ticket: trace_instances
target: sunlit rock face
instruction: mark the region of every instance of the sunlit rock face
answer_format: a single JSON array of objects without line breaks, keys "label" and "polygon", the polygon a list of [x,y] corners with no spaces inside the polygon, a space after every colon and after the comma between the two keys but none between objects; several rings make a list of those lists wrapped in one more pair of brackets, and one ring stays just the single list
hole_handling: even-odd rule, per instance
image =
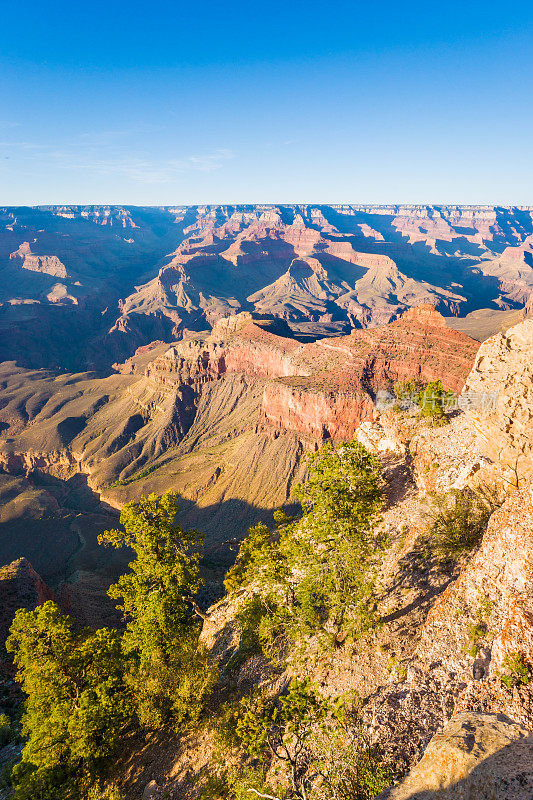
[{"label": "sunlit rock face", "polygon": [[533,790],[533,737],[527,729],[502,714],[470,713],[457,714],[445,727],[441,733],[436,734],[428,746],[422,758],[400,785],[379,795],[378,800],[468,800],[488,800],[493,797],[502,800],[530,800]]},{"label": "sunlit rock face", "polygon": [[525,479],[530,481],[533,476],[533,319],[527,319],[503,333],[496,334],[481,345],[472,370],[465,385],[465,396],[471,395],[472,402],[465,404],[469,418],[483,439],[487,453],[502,465],[510,482],[515,483]]}]

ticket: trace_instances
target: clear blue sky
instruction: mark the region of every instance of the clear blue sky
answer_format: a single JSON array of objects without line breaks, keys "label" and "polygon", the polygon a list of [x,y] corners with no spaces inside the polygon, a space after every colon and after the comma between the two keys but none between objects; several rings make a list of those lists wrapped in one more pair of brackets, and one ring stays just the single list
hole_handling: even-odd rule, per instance
[{"label": "clear blue sky", "polygon": [[173,2],[29,0],[2,4],[0,35],[0,204],[92,203],[175,204],[258,202],[388,202],[533,204],[533,2],[523,0],[502,4],[472,0],[440,2],[322,2],[294,0]]}]

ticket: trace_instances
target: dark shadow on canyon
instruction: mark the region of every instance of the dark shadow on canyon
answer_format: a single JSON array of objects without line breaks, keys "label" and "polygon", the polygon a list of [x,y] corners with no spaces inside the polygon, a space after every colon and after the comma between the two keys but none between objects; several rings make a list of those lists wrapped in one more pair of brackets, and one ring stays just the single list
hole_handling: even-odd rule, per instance
[{"label": "dark shadow on canyon", "polygon": [[[43,579],[53,587],[70,578],[74,572],[80,570],[97,573],[105,584],[109,584],[125,569],[131,557],[131,550],[117,551],[99,545],[97,539],[99,534],[118,525],[119,512],[99,500],[99,495],[88,488],[86,475],[77,474],[65,481],[41,472],[37,472],[28,477],[0,473],[0,502],[17,500],[18,510],[0,522],[0,566],[22,557],[27,558]],[[201,566],[206,582],[221,584],[225,572],[234,561],[239,542],[246,534],[249,527],[260,521],[269,524],[273,522],[273,510],[255,506],[237,498],[233,498],[201,508],[194,501],[178,497],[179,510],[177,521],[186,528],[195,528],[205,536],[205,546],[202,553]],[[288,503],[285,507],[290,514],[297,507]]]}]

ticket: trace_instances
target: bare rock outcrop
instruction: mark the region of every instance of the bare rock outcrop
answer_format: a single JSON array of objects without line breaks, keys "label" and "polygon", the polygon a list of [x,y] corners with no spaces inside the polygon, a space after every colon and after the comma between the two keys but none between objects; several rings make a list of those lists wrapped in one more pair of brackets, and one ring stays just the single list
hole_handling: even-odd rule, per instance
[{"label": "bare rock outcrop", "polygon": [[461,713],[448,723],[442,732],[435,735],[426,750],[421,760],[398,786],[379,795],[379,800],[493,800],[529,800],[533,795],[533,737],[527,729],[502,714],[487,714]]},{"label": "bare rock outcrop", "polygon": [[[459,576],[439,598],[429,613],[418,649],[418,658],[427,666],[437,663],[469,680],[475,672],[480,677],[499,674],[507,654],[519,651],[528,662],[533,662],[532,610],[533,596],[533,508],[530,491],[524,490],[514,493],[492,516],[480,548],[462,570]],[[479,630],[473,642],[473,625],[480,625]],[[476,651],[476,646],[483,658]]]},{"label": "bare rock outcrop", "polygon": [[21,608],[27,608],[32,610],[46,601],[54,598],[53,593],[25,558],[20,559],[0,568],[0,646],[2,654],[0,658],[0,667],[6,659],[4,644],[8,634],[9,628],[17,610]]},{"label": "bare rock outcrop", "polygon": [[496,334],[481,345],[472,370],[467,380],[464,391],[464,406],[471,422],[483,439],[487,454],[501,464],[509,481],[515,483],[533,478],[533,319],[526,319],[503,333]]}]

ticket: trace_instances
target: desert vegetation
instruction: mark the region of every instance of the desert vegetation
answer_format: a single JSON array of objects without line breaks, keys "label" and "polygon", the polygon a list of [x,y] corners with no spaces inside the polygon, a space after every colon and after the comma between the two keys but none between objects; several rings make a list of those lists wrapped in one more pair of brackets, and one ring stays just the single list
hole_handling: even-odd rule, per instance
[{"label": "desert vegetation", "polygon": [[[173,493],[150,495],[122,508],[121,529],[108,531],[100,537],[101,543],[114,548],[130,547],[134,557],[128,569],[108,591],[125,617],[122,630],[80,628],[50,600],[33,611],[18,610],[7,643],[26,697],[22,719],[23,753],[11,776],[16,800],[65,800],[106,796],[103,789],[110,759],[125,731],[166,728],[179,732],[206,724],[205,705],[217,681],[217,669],[199,638],[203,613],[195,598],[200,587],[199,564],[202,541],[199,532],[176,525],[177,499]],[[308,478],[295,489],[302,511],[297,517],[278,511],[274,528],[259,523],[250,530],[225,581],[229,595],[245,587],[247,598],[238,615],[243,634],[237,660],[261,650],[283,668],[291,659],[296,665],[309,641],[321,648],[333,648],[348,637],[355,639],[379,623],[375,610],[378,568],[386,543],[378,532],[382,499],[379,461],[355,441],[336,447],[329,443],[308,457]],[[386,782],[388,774],[376,748],[367,743],[357,720],[357,698],[328,699],[307,678],[293,679],[273,693],[257,690],[236,698],[217,712],[220,751],[231,750],[238,755],[211,776],[227,798],[262,794],[268,788],[272,797],[300,800],[328,797],[364,800]],[[350,753],[340,745],[350,740]]]},{"label": "desert vegetation", "polygon": [[414,379],[397,382],[393,387],[396,400],[394,407],[397,411],[416,408],[418,417],[426,419],[434,425],[445,425],[448,421],[447,413],[455,404],[456,396],[453,392],[444,388],[441,380],[424,383]]},{"label": "desert vegetation", "polygon": [[302,514],[293,519],[280,510],[275,515],[277,526],[272,530],[263,524],[253,527],[241,546],[234,567],[229,570],[225,582],[228,592],[243,586],[250,586],[250,604],[264,607],[258,634],[271,645],[289,640],[294,648],[312,635],[325,647],[349,636],[356,638],[377,623],[374,612],[377,570],[386,543],[377,530],[383,501],[380,486],[380,463],[356,441],[337,447],[327,442],[318,452],[308,455],[308,479],[296,487],[295,494],[301,504]]},{"label": "desert vegetation", "polygon": [[215,673],[198,643],[200,629],[193,596],[199,585],[198,570],[198,534],[175,525],[176,497],[171,492],[161,497],[152,495],[125,507],[121,516],[123,530],[108,531],[101,540],[115,547],[129,546],[135,554],[129,569],[109,591],[111,598],[120,598],[125,622],[125,630],[77,628],[71,618],[61,613],[57,605],[49,600],[34,611],[19,609],[12,625],[6,649],[13,654],[18,678],[27,697],[22,718],[22,733],[25,742],[21,762],[13,769],[12,780],[17,800],[70,800],[95,796],[101,778],[105,775],[108,757],[114,752],[125,729],[137,726],[187,725],[198,719]]}]

